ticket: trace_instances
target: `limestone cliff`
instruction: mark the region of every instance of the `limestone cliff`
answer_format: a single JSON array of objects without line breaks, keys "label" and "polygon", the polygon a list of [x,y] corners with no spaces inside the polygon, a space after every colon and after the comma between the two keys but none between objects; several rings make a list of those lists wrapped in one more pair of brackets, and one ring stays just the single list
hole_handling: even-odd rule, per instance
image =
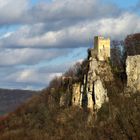
[{"label": "limestone cliff", "polygon": [[[113,79],[113,75],[111,71],[110,65],[105,61],[101,61],[97,60],[97,58],[93,56],[88,56],[89,60],[88,64],[89,62],[88,72],[85,76],[85,80],[83,87],[84,88],[83,91],[85,91],[85,95],[87,96],[87,108],[90,108],[92,110],[97,110],[101,107],[103,103],[108,102],[109,99],[108,99],[106,83],[111,82]],[[89,54],[91,54],[90,52]]]},{"label": "limestone cliff", "polygon": [[[84,74],[83,79],[81,83],[76,83],[72,85],[72,105],[81,106],[85,107],[91,110],[92,111],[97,111],[101,108],[103,103],[108,102],[109,100],[107,93],[107,87],[106,85],[111,83],[114,79],[113,75],[111,71],[111,68],[108,62],[106,61],[101,61],[92,55],[93,49],[90,49],[88,55],[88,69],[86,73]],[[92,52],[90,52],[91,50]]]},{"label": "limestone cliff", "polygon": [[[109,52],[107,48],[105,52],[104,49],[105,47],[110,48],[110,41],[108,40],[102,39],[100,40],[95,40],[95,47],[88,50],[87,65],[86,72],[82,74],[82,79],[79,80],[81,81],[76,82],[71,79],[71,84],[68,89],[70,89],[66,91],[70,94],[63,94],[60,99],[60,106],[65,106],[66,102],[69,102],[70,105],[82,107],[89,109],[96,112],[97,111],[101,108],[104,103],[109,101],[109,94],[116,93],[120,93],[121,94],[125,92],[125,90],[130,90],[130,92],[133,92],[140,91],[140,55],[128,56],[126,62],[126,74],[123,70],[123,72],[120,71],[116,73],[119,75],[115,76],[115,74],[116,74],[111,67],[109,59],[110,55],[110,50]],[[104,54],[103,56],[107,54],[108,57],[104,57],[104,59],[99,59],[100,49],[103,51]],[[127,88],[125,88],[126,86],[126,79],[125,75],[127,74]],[[105,46],[107,40],[108,43],[107,44],[109,45]],[[70,98],[66,97],[68,96],[72,98]]]},{"label": "limestone cliff", "polygon": [[128,56],[126,62],[126,66],[127,80],[127,85],[129,89],[130,87],[130,90],[134,91],[132,92],[140,91],[140,55],[136,55],[134,56]]},{"label": "limestone cliff", "polygon": [[73,92],[72,97],[72,105],[75,106],[81,106],[82,102],[82,97],[81,88],[81,84],[80,83],[76,83],[72,85],[72,94]]}]

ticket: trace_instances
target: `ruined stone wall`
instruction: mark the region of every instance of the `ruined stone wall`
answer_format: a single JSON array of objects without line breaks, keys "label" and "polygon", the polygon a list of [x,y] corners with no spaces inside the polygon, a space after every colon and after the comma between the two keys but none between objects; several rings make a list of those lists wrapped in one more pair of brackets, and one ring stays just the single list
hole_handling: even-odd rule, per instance
[{"label": "ruined stone wall", "polygon": [[136,55],[134,56],[128,56],[126,62],[126,68],[127,80],[127,84],[128,88],[132,89],[133,92],[140,91],[140,55]]},{"label": "ruined stone wall", "polygon": [[98,60],[102,61],[107,60],[110,56],[110,39],[108,38],[106,39],[103,37],[96,36],[94,39],[94,47],[96,51],[97,49],[97,54]]},{"label": "ruined stone wall", "polygon": [[[95,49],[89,49],[88,52],[88,69],[87,73],[82,77],[84,77],[82,83],[76,83],[72,85],[72,95],[71,102],[73,106],[81,106],[86,107],[92,111],[97,110],[101,108],[103,103],[108,102],[107,89],[105,82],[111,82],[113,79],[113,75],[111,71],[110,65],[105,61],[99,61],[102,60],[106,60],[107,57],[110,57],[110,41],[109,39],[99,38],[98,36],[98,40],[94,43],[97,43],[95,47]],[[66,98],[63,94],[63,97],[60,98],[60,104],[62,107],[65,103]],[[101,51],[99,53],[99,58],[97,58],[97,51]],[[104,47],[106,47],[106,51],[105,49]],[[98,59],[101,58],[102,56],[102,59]],[[103,54],[100,53],[102,52]]]}]

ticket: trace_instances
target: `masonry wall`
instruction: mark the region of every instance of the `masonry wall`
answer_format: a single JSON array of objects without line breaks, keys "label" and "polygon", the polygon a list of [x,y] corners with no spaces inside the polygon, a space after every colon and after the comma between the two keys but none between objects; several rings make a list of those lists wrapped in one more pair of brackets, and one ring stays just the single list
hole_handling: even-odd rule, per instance
[{"label": "masonry wall", "polygon": [[110,39],[109,38],[105,39],[104,37],[100,37],[96,36],[94,39],[94,47],[96,51],[97,49],[97,56],[99,60],[99,61],[103,61],[108,59],[110,56]]}]

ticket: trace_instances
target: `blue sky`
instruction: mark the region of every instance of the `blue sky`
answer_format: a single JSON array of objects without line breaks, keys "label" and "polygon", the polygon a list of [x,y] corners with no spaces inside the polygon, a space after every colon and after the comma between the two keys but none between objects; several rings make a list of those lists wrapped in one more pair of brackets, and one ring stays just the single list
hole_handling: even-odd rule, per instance
[{"label": "blue sky", "polygon": [[45,88],[53,77],[58,76],[65,72],[69,68],[76,62],[81,61],[87,56],[87,50],[89,47],[93,47],[93,39],[95,35],[101,35],[110,37],[112,40],[115,39],[122,40],[129,34],[140,32],[140,9],[139,11],[140,4],[140,0],[77,0],[79,1],[71,0],[5,0],[1,0],[0,11],[0,81],[0,88],[9,88],[32,89],[40,89]]},{"label": "blue sky", "polygon": [[124,8],[128,8],[132,6],[135,6],[138,2],[140,0],[106,0],[107,2],[111,2],[116,4],[120,7]]}]

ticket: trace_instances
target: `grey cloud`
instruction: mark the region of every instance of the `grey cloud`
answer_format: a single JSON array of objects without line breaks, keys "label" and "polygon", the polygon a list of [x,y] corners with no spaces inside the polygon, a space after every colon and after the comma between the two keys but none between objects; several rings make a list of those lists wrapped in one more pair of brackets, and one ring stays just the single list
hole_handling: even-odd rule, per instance
[{"label": "grey cloud", "polygon": [[46,61],[46,62],[51,60],[54,59],[58,58],[58,57],[67,55],[67,54],[71,52],[68,50],[50,50],[34,49],[25,48],[21,49],[1,49],[0,54],[0,66],[4,66],[17,65],[34,65],[40,63],[38,62]]},{"label": "grey cloud", "polygon": [[22,85],[26,86],[27,87],[31,86],[33,88],[37,88],[36,85],[37,85],[41,86],[38,88],[44,88],[49,84],[50,80],[56,76],[61,76],[62,72],[53,72],[53,71],[51,72],[47,71],[47,70],[41,73],[40,70],[41,69],[37,69],[29,68],[31,69],[25,68],[27,69],[18,69],[14,71],[16,72],[11,72],[9,75],[5,76],[3,80],[2,79],[0,84],[3,83],[7,83],[19,86]]},{"label": "grey cloud", "polygon": [[28,16],[25,13],[25,19],[29,21],[29,20],[34,21],[38,21],[38,19],[41,21],[53,21],[64,20],[62,21],[70,20],[74,21],[77,20],[93,18],[97,18],[105,16],[119,15],[117,14],[120,13],[120,10],[116,5],[112,4],[107,4],[109,5],[104,4],[101,0],[97,1],[98,0],[77,0],[79,1],[71,0],[56,0],[58,1],[54,1],[51,3],[41,3],[33,7],[27,12]]},{"label": "grey cloud", "polygon": [[7,25],[13,23],[13,24],[17,22],[18,22],[21,17],[24,12],[25,14],[25,10],[26,12],[28,8],[28,0],[0,0],[0,20],[1,18],[0,23],[2,25]]},{"label": "grey cloud", "polygon": [[[3,47],[8,47],[27,48],[29,47],[34,48],[70,48],[75,47],[88,46],[91,41],[92,43],[93,36],[98,34],[101,35],[110,36],[110,34],[113,39],[116,38],[124,38],[127,34],[134,33],[140,31],[140,26],[138,23],[140,22],[140,18],[138,15],[131,13],[125,13],[123,14],[117,18],[104,18],[97,20],[86,21],[82,23],[77,24],[70,27],[61,29],[57,31],[50,31],[43,34],[38,35],[32,35],[32,33],[30,27],[23,27],[18,31],[17,31],[6,38],[1,39],[0,42],[0,46]],[[38,29],[38,31],[36,33],[40,31]]]},{"label": "grey cloud", "polygon": [[39,89],[44,88],[49,84],[50,80],[51,80],[56,76],[61,76],[63,72],[64,72],[74,64],[74,62],[70,61],[72,62],[66,63],[62,63],[54,65],[50,64],[45,66],[37,67],[26,67],[22,68],[14,67],[0,67],[0,75],[1,79],[0,82],[0,86],[8,88],[12,88],[17,87],[15,88],[34,89]]},{"label": "grey cloud", "polygon": [[77,24],[82,23],[86,21],[89,22],[92,20],[97,20],[102,18],[117,17],[122,13],[122,9],[118,8],[115,4],[110,4],[112,3],[106,4],[101,1],[103,0],[77,0],[79,1],[71,0],[58,0],[50,3],[45,2],[43,3],[38,4],[25,12],[22,16],[22,19],[18,19],[20,20],[20,23],[25,23],[29,25],[42,23],[42,30],[40,30],[41,35],[42,34],[46,32],[57,31],[61,29],[70,27]]},{"label": "grey cloud", "polygon": [[6,0],[4,1],[6,2],[2,1],[2,5],[0,8],[0,16],[1,20],[0,23],[1,25],[20,24],[30,24],[41,23],[41,22],[46,24],[47,30],[49,30],[50,26],[52,29],[57,27],[58,25],[60,29],[63,26],[69,26],[74,23],[78,23],[84,20],[95,19],[105,17],[109,17],[114,16],[112,17],[119,15],[121,10],[115,5],[113,4],[108,4],[108,5],[103,3],[102,0],[77,0],[79,1],[71,0],[62,0],[52,1],[51,3],[43,2],[29,8],[29,1],[27,0]]},{"label": "grey cloud", "polygon": [[[17,8],[18,13],[22,14],[22,19],[27,21],[28,24],[33,23],[30,25],[24,25],[18,30],[12,33],[8,36],[4,37],[0,39],[0,47],[15,48],[31,48],[29,47],[38,48],[51,48],[55,47],[64,48],[86,46],[89,44],[89,40],[91,41],[92,35],[97,34],[102,26],[105,27],[110,26],[111,23],[107,24],[107,20],[115,20],[121,18],[120,12],[121,13],[118,7],[112,4],[104,4],[100,1],[94,0],[81,0],[77,1],[73,0],[58,0],[50,3],[41,3],[34,6],[30,9],[24,7],[19,13]],[[24,3],[22,4],[26,6],[27,0],[20,0],[19,4]],[[13,0],[6,0],[8,4]],[[105,20],[105,24],[101,23],[102,20]],[[27,23],[22,20],[21,23]],[[104,33],[108,34],[109,30]]]}]

